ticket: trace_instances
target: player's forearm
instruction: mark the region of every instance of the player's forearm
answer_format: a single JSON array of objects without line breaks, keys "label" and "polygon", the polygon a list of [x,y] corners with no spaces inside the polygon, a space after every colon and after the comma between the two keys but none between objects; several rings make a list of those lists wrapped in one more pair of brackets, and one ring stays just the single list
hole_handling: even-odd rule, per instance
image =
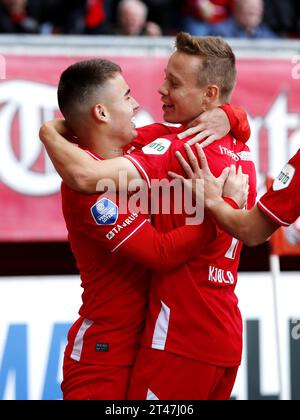
[{"label": "player's forearm", "polygon": [[80,192],[90,194],[88,193],[95,193],[97,181],[99,178],[99,162],[94,161],[89,155],[79,148],[69,142],[54,129],[44,124],[40,130],[40,137],[55,168],[66,184],[73,189]]},{"label": "player's forearm", "polygon": [[249,211],[241,210],[235,210],[225,202],[215,200],[215,202],[208,203],[208,209],[215,218],[221,227],[233,236],[240,240],[248,246],[253,247],[263,243],[270,238],[270,237],[280,226],[264,213],[256,206]]},{"label": "player's forearm", "polygon": [[147,224],[131,238],[131,240],[119,251],[124,255],[155,271],[170,271],[184,264],[204,249],[208,240],[214,240],[215,230],[212,224],[208,226],[208,223],[196,226],[183,226],[167,233],[159,233],[150,223]]},{"label": "player's forearm", "polygon": [[215,230],[212,226],[208,226],[208,223],[204,223],[200,225],[190,226],[184,226],[164,234],[155,232],[153,239],[153,245],[160,257],[161,266],[160,270],[166,271],[170,271],[184,264],[200,253],[205,248],[209,237],[213,242]]},{"label": "player's forearm", "polygon": [[255,218],[253,211],[237,210],[233,209],[228,203],[221,199],[217,201],[209,203],[208,208],[209,211],[217,221],[221,228],[228,232],[232,236],[242,241],[246,245],[252,247],[264,242],[269,238],[271,232],[261,229]]}]

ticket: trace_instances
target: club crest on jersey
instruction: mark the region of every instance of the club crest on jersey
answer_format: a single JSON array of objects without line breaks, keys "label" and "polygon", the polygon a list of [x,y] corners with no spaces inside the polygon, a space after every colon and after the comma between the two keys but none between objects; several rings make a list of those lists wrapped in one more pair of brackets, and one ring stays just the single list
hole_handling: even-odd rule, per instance
[{"label": "club crest on jersey", "polygon": [[274,191],[278,191],[289,187],[295,174],[295,169],[291,164],[287,164],[283,169],[280,174],[275,180],[273,185],[273,189]]},{"label": "club crest on jersey", "polygon": [[105,197],[100,200],[92,207],[91,208],[91,212],[94,219],[97,225],[113,225],[117,222],[119,213],[119,210],[117,205],[107,198],[106,199]]},{"label": "club crest on jersey", "polygon": [[149,155],[162,155],[167,152],[171,144],[171,141],[167,139],[163,138],[158,138],[153,142],[147,145],[142,148],[144,154]]}]

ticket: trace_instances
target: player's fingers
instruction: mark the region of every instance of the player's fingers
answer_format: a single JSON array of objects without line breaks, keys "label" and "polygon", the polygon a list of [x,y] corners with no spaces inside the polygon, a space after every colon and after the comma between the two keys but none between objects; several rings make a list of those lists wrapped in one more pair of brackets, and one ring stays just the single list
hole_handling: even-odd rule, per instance
[{"label": "player's fingers", "polygon": [[243,166],[239,165],[237,174],[239,175],[243,175],[242,167]]},{"label": "player's fingers", "polygon": [[237,174],[236,167],[233,163],[230,167],[230,169],[229,176],[233,175],[236,176]]},{"label": "player's fingers", "polygon": [[199,157],[200,163],[200,165],[204,173],[205,172],[207,174],[211,174],[211,173],[206,156],[204,152],[202,147],[198,144],[195,145]]},{"label": "player's fingers", "polygon": [[222,173],[219,178],[219,181],[224,185],[228,177],[230,170],[230,169],[231,168],[227,167],[223,169]]},{"label": "player's fingers", "polygon": [[171,178],[178,179],[182,181],[183,183],[185,179],[183,176],[182,176],[174,172],[170,171],[169,170],[168,174]]},{"label": "player's fingers", "polygon": [[249,185],[249,176],[246,174],[241,175],[243,176],[243,179],[244,185]]},{"label": "player's fingers", "polygon": [[178,151],[175,154],[175,155],[179,162],[181,166],[185,172],[187,176],[187,177],[192,179],[194,176],[194,174],[190,166],[187,161],[183,158],[182,154]]},{"label": "player's fingers", "polygon": [[[207,130],[203,130],[205,131],[202,131],[193,138],[186,143],[189,144],[191,146],[202,141],[204,139],[205,139],[211,135],[211,132]],[[198,129],[197,133],[199,131]]]},{"label": "player's fingers", "polygon": [[191,166],[195,175],[198,175],[200,170],[200,167],[197,158],[191,148],[188,144],[185,144],[184,146]]},{"label": "player's fingers", "polygon": [[185,138],[193,135],[199,133],[199,131],[203,131],[204,129],[204,125],[202,124],[198,124],[197,126],[191,127],[187,129],[181,133],[176,136],[180,139],[184,139]]},{"label": "player's fingers", "polygon": [[214,134],[210,136],[207,139],[201,143],[201,147],[203,148],[207,147],[216,141],[219,140],[219,136],[218,136]]}]

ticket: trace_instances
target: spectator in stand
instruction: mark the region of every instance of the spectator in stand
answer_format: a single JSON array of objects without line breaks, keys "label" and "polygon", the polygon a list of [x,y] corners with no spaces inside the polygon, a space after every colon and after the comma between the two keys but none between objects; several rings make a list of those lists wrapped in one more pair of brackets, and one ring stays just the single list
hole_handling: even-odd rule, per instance
[{"label": "spectator in stand", "polygon": [[28,33],[30,34],[39,33],[39,22],[28,14],[28,0],[0,0],[0,33]]},{"label": "spectator in stand", "polygon": [[297,30],[296,18],[297,14],[296,8],[299,3],[299,0],[264,0],[265,8],[265,15],[264,20],[267,25],[276,33],[280,36],[287,37],[294,37]]},{"label": "spectator in stand", "polygon": [[267,25],[263,23],[264,9],[264,5],[263,0],[235,0],[234,7],[234,16],[219,24],[214,26],[211,35],[220,36],[230,38],[243,38],[247,39],[264,38],[276,38],[277,36]]},{"label": "spectator in stand", "polygon": [[232,14],[234,0],[187,0],[183,8],[184,15],[183,22],[183,29],[190,34],[198,36],[206,36],[211,34],[212,28],[213,25],[221,22],[229,18]]},{"label": "spectator in stand", "polygon": [[149,12],[148,19],[158,24],[161,28],[164,35],[174,35],[178,33],[181,29],[180,22],[180,13],[179,11],[182,7],[182,0],[142,0],[147,5]]},{"label": "spectator in stand", "polygon": [[121,0],[117,8],[117,25],[114,32],[115,34],[119,35],[140,36],[138,35],[157,36],[162,36],[162,31],[159,25],[151,21],[147,21],[148,13],[148,9],[146,5],[139,0]]},{"label": "spectator in stand", "polygon": [[299,2],[296,2],[296,7],[295,5],[296,11],[296,28],[297,36],[300,37],[300,6]]},{"label": "spectator in stand", "polygon": [[109,8],[110,4],[110,0],[60,0],[60,8],[57,14],[58,18],[55,25],[59,28],[59,31],[65,34],[106,34],[110,33],[111,29]]}]

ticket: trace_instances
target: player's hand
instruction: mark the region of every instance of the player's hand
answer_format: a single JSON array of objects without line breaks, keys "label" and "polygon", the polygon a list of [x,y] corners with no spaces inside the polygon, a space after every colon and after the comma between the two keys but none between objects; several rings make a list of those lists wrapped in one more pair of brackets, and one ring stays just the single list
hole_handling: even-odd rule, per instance
[{"label": "player's hand", "polygon": [[[210,110],[203,113],[189,124],[186,130],[178,135],[179,140],[191,136],[195,134],[197,135],[187,143],[191,146],[195,144],[195,143],[202,142],[201,145],[202,148],[206,147],[225,136],[229,133],[231,129],[229,120],[226,113],[220,108],[215,108],[217,109]],[[207,139],[204,141],[202,140]]]},{"label": "player's hand", "polygon": [[[206,157],[200,145],[196,143],[196,148],[199,161],[188,144],[184,144],[189,161],[189,163],[186,161],[180,152],[176,152],[176,156],[185,173],[186,173],[188,179],[192,179],[194,182],[187,184],[185,178],[178,174],[169,171],[169,176],[173,178],[179,179],[184,183],[186,183],[186,188],[191,188],[194,195],[200,201],[203,196],[203,190],[204,188],[205,206],[208,208],[212,200],[215,204],[215,201],[222,200],[224,185],[229,173],[229,168],[225,168],[219,178],[214,177],[210,170]],[[202,180],[201,184],[196,182],[196,180]]]},{"label": "player's hand", "polygon": [[223,193],[223,197],[228,197],[234,200],[238,204],[241,209],[244,208],[247,202],[249,191],[249,176],[244,174],[243,174],[241,166],[237,170],[235,165],[231,165],[229,174],[224,186]]},{"label": "player's hand", "polygon": [[57,133],[69,140],[71,141],[75,140],[73,135],[68,128],[64,119],[56,119],[51,121],[46,122],[41,126],[39,134],[40,140],[44,143],[53,137],[53,133]]}]

